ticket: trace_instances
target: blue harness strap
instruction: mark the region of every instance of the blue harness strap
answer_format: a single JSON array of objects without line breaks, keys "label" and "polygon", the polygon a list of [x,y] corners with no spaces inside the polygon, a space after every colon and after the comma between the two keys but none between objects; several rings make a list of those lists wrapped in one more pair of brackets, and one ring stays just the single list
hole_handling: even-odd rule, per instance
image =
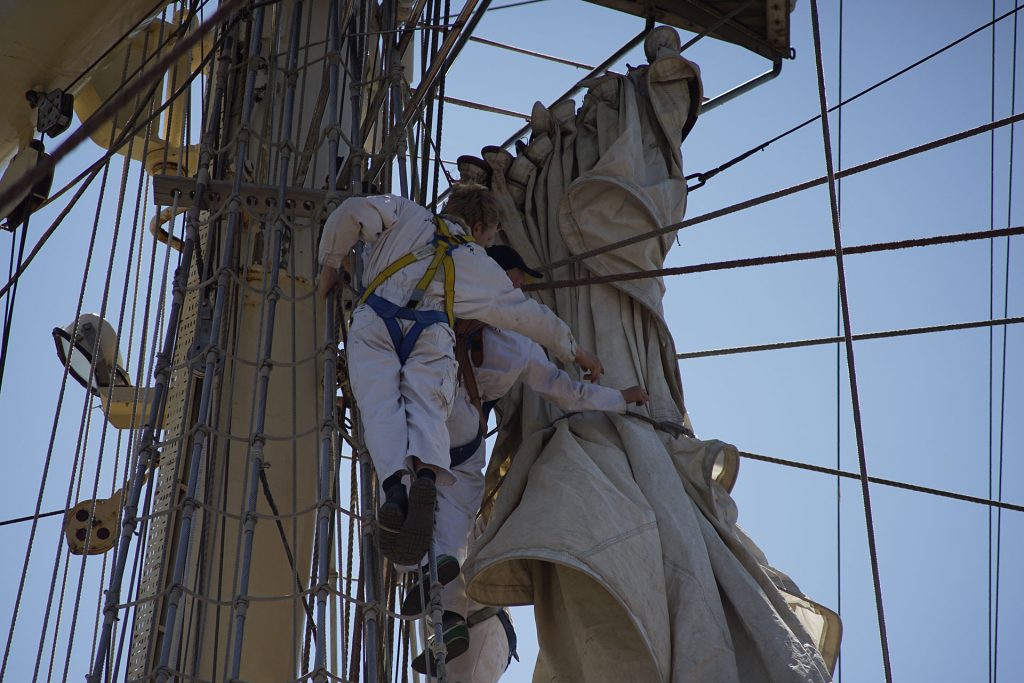
[{"label": "blue harness strap", "polygon": [[519,658],[517,651],[517,636],[514,627],[508,614],[505,609],[501,609],[496,615],[504,628],[508,640],[509,650],[509,656],[506,665],[506,670],[511,663],[513,656],[518,662]]},{"label": "blue harness strap", "polygon": [[[419,310],[400,306],[371,292],[365,297],[365,302],[384,321],[401,364],[405,364],[423,330],[432,324],[448,322],[448,316],[445,311]],[[398,319],[415,321],[407,332],[403,333]]]},{"label": "blue harness strap", "polygon": [[[486,436],[482,425],[478,430],[477,435],[469,442],[461,446],[455,447],[450,449],[450,454],[451,462],[450,467],[454,468],[466,462],[478,449]],[[485,421],[496,404],[497,400],[482,403],[482,407]]]}]

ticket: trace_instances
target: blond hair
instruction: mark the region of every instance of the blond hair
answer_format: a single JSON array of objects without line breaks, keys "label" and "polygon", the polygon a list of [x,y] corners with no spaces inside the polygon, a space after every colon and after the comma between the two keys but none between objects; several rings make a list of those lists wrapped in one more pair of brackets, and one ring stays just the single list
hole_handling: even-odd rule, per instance
[{"label": "blond hair", "polygon": [[460,219],[470,228],[479,222],[487,227],[500,224],[502,215],[502,208],[498,199],[483,185],[468,183],[456,183],[452,188],[451,195],[441,212]]}]

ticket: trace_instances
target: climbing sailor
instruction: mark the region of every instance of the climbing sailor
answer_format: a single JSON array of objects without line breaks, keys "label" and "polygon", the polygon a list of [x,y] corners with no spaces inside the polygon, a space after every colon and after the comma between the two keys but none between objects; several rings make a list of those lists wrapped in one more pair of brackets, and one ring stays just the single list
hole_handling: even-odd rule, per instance
[{"label": "climbing sailor", "polygon": [[482,185],[457,188],[439,217],[409,200],[390,195],[351,198],[342,203],[326,220],[319,250],[321,273],[318,288],[323,296],[336,284],[339,267],[350,271],[349,252],[360,239],[365,245],[361,260],[360,297],[352,318],[346,350],[351,388],[360,411],[365,441],[385,497],[378,514],[381,552],[397,564],[417,565],[429,548],[433,534],[437,484],[449,485],[456,481],[450,470],[449,437],[444,427],[456,390],[456,369],[453,326],[456,315],[520,332],[543,345],[565,363],[575,362],[595,381],[604,371],[597,357],[578,346],[567,325],[548,309],[523,295],[481,247],[492,241],[500,224],[501,208],[497,200]]},{"label": "climbing sailor", "polygon": [[[639,385],[620,390],[575,380],[549,360],[538,345],[521,334],[461,318],[456,322],[456,355],[459,366],[459,385],[447,425],[451,443],[461,445],[451,448],[451,470],[456,483],[438,490],[436,549],[439,555],[438,578],[445,586],[442,595],[449,681],[466,683],[499,680],[514,652],[514,632],[507,612],[469,601],[459,568],[466,555],[484,492],[485,438],[488,416],[494,405],[520,382],[564,411],[602,411],[624,413],[629,403],[643,405],[649,397]],[[518,289],[527,276],[540,277],[540,273],[526,266],[518,252],[507,246],[492,246],[486,252],[504,270],[511,285]],[[400,610],[409,617],[422,611],[428,573],[423,567],[419,584],[409,590]],[[509,640],[503,659],[472,641],[477,635],[493,643]],[[426,651],[411,664],[417,672],[426,673]],[[472,645],[471,656],[455,659]]]}]

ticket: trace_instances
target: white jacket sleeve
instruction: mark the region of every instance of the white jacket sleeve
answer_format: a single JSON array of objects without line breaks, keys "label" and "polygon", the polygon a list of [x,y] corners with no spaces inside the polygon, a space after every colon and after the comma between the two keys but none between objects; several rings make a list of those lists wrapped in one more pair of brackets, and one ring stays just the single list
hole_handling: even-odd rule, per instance
[{"label": "white jacket sleeve", "polygon": [[474,244],[452,251],[456,274],[454,305],[456,317],[479,320],[500,329],[515,331],[533,340],[548,349],[563,362],[570,363],[575,361],[577,345],[568,326],[547,307],[529,298],[513,285],[501,267],[487,255],[483,249]]},{"label": "white jacket sleeve", "polygon": [[535,343],[525,343],[523,351],[523,369],[518,379],[550,402],[567,411],[593,410],[624,413],[627,407],[621,391],[595,384],[575,380],[552,363]]},{"label": "white jacket sleeve", "polygon": [[408,200],[390,195],[365,197],[352,197],[347,199],[328,216],[320,242],[318,255],[320,265],[340,268],[343,259],[358,241],[369,243],[376,241],[382,231],[396,223],[402,210],[402,204]]}]

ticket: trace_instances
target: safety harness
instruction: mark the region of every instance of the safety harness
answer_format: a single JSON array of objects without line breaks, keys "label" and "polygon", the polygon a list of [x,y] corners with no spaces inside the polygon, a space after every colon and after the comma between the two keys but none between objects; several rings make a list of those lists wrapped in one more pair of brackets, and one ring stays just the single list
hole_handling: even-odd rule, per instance
[{"label": "safety harness", "polygon": [[467,624],[470,628],[491,618],[497,617],[503,626],[508,641],[509,651],[506,670],[514,657],[519,662],[519,656],[517,652],[517,635],[506,608],[502,607],[492,607],[488,606],[481,609],[469,615],[467,620]]},{"label": "safety harness", "polygon": [[[431,241],[422,247],[399,258],[382,270],[364,290],[358,304],[368,304],[384,321],[401,364],[405,364],[423,330],[435,323],[447,322],[453,328],[455,323],[454,306],[455,266],[451,254],[455,249],[475,241],[471,236],[452,234],[446,222],[441,217],[435,217],[436,231]],[[417,284],[408,302],[403,306],[376,295],[375,291],[387,280],[403,268],[427,258],[431,259],[426,271]],[[417,309],[431,283],[439,276],[443,277],[444,287],[444,311],[422,311]],[[398,320],[410,320],[414,323],[404,334]]]},{"label": "safety harness", "polygon": [[478,432],[470,442],[450,449],[451,467],[455,467],[465,462],[476,452],[486,435],[488,417],[497,400],[482,402],[475,376],[474,367],[481,365],[484,357],[482,332],[487,326],[482,322],[474,320],[457,320],[454,329],[456,336],[455,353],[459,368],[458,373],[458,381],[464,385],[471,404],[476,408],[479,418]]}]

